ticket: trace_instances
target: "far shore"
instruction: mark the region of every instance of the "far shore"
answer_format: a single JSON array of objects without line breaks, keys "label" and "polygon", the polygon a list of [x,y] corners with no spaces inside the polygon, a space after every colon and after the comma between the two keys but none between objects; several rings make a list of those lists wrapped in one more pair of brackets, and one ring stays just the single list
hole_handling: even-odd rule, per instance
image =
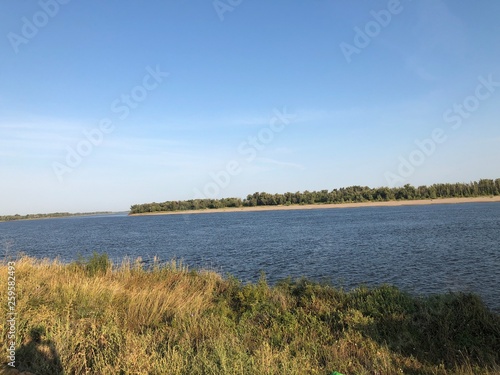
[{"label": "far shore", "polygon": [[390,207],[399,206],[422,205],[447,204],[473,203],[494,202],[500,202],[500,196],[492,196],[489,197],[455,198],[446,198],[419,200],[382,201],[378,202],[345,203],[333,204],[310,204],[302,205],[298,204],[292,205],[264,206],[242,207],[221,208],[213,209],[188,210],[178,211],[165,211],[144,213],[132,214],[128,215],[133,216],[172,215],[185,214],[200,214],[226,212],[244,212],[267,211],[294,210],[328,209],[343,208],[378,207]]}]

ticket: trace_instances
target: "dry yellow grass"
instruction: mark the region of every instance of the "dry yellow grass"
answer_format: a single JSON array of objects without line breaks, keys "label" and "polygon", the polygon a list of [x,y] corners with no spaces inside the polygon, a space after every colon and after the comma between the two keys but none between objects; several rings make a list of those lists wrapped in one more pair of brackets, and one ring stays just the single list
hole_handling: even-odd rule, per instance
[{"label": "dry yellow grass", "polygon": [[[445,296],[435,301],[416,299],[390,287],[369,290],[361,289],[347,293],[328,286],[301,281],[285,283],[271,288],[264,280],[256,284],[244,286],[232,279],[224,279],[214,272],[193,272],[175,261],[144,270],[139,262],[126,262],[112,270],[80,264],[66,265],[56,261],[38,260],[26,257],[16,260],[17,368],[39,374],[326,374],[336,370],[346,374],[498,374],[500,318],[486,309],[477,298],[469,296]],[[425,336],[441,324],[451,327],[436,333],[435,344]],[[6,363],[6,325],[2,325],[2,362]],[[476,328],[460,335],[461,322],[465,319]],[[7,314],[7,296],[2,291],[0,300],[2,316]],[[0,280],[7,280],[7,263],[0,265]],[[443,341],[449,348],[438,348]]]}]

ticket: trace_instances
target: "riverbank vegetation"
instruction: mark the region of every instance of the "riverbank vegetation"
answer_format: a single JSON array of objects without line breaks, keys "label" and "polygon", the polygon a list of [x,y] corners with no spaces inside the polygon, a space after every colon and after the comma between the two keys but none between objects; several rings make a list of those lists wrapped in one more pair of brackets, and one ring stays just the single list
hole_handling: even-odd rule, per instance
[{"label": "riverbank vegetation", "polygon": [[[211,271],[191,271],[180,262],[157,263],[147,269],[139,260],[112,267],[106,255],[95,254],[92,258],[67,265],[56,261],[42,261],[25,257],[15,261],[17,346],[16,353],[17,369],[39,374],[235,374],[329,374],[335,370],[345,374],[498,374],[500,370],[500,316],[486,308],[479,297],[469,294],[449,294],[426,297],[412,296],[390,286],[343,291],[330,285],[303,280],[286,280],[270,287],[263,276],[258,283],[245,285],[231,277],[225,278]],[[2,363],[7,363],[6,322],[2,326]],[[5,317],[7,312],[7,293],[0,293],[1,314]],[[0,265],[0,278],[7,281],[8,269],[6,261]]]},{"label": "riverbank vegetation", "polygon": [[285,205],[318,204],[330,204],[351,203],[430,199],[475,197],[500,195],[500,180],[483,179],[477,182],[448,184],[436,184],[429,186],[414,187],[408,184],[403,187],[390,188],[386,187],[374,188],[358,186],[330,190],[295,192],[296,193],[273,194],[262,192],[257,192],[246,197],[246,199],[236,198],[208,199],[195,199],[183,201],[168,201],[160,203],[154,203],[136,204],[131,206],[130,213],[134,214],[156,212],[181,211],[238,207],[272,206]]},{"label": "riverbank vegetation", "polygon": [[0,222],[8,221],[23,220],[39,219],[50,218],[56,218],[76,216],[85,216],[94,215],[109,214],[113,212],[105,211],[107,212],[100,212],[80,213],[76,213],[60,212],[44,214],[36,214],[18,215],[20,214],[12,215],[8,215],[0,216]]}]

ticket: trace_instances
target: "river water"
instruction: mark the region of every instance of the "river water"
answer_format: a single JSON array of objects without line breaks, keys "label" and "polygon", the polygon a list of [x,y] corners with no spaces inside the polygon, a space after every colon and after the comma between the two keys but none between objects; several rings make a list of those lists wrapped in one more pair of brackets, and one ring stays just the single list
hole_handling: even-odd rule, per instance
[{"label": "river water", "polygon": [[192,268],[202,268],[214,270],[224,275],[229,273],[245,282],[256,281],[263,270],[271,283],[287,277],[297,278],[304,276],[314,280],[327,280],[347,289],[363,284],[371,286],[389,283],[416,294],[428,294],[452,291],[476,292],[494,311],[500,311],[500,203],[463,203],[465,204],[275,211],[257,212],[242,212],[130,217],[126,215],[112,215],[64,218],[0,223],[0,244],[3,256],[16,256],[21,253],[39,258],[58,258],[67,263],[81,255],[87,257],[94,251],[107,253],[115,263],[120,263],[124,257],[140,258],[149,265],[155,256],[165,261],[175,258]]}]

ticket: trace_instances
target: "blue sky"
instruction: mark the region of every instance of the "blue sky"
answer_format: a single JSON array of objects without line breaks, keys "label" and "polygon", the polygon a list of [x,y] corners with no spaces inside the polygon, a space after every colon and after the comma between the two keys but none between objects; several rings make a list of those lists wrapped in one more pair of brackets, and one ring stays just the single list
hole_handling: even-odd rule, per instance
[{"label": "blue sky", "polygon": [[47,0],[24,2],[8,0],[0,2],[0,214],[126,210],[134,203],[208,197],[245,196],[256,191],[279,192],[328,189],[352,185],[385,186],[416,185],[500,177],[500,39],[500,2],[407,1],[292,1],[286,0],[148,1]]}]

